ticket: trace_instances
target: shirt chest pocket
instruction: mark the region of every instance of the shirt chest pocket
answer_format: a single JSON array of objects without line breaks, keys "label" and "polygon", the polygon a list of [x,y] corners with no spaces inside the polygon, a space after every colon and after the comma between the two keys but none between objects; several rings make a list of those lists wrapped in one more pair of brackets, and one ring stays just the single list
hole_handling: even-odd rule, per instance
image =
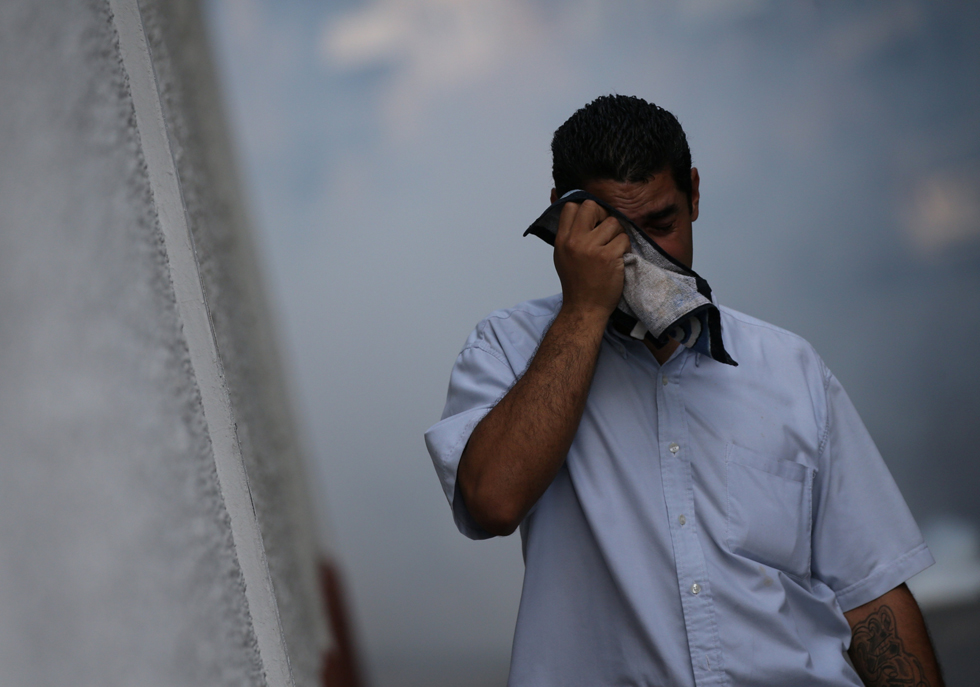
[{"label": "shirt chest pocket", "polygon": [[734,445],[729,445],[726,462],[728,506],[727,545],[731,553],[759,562],[802,579],[808,578],[810,573],[812,486],[815,469],[793,462],[770,458]]}]

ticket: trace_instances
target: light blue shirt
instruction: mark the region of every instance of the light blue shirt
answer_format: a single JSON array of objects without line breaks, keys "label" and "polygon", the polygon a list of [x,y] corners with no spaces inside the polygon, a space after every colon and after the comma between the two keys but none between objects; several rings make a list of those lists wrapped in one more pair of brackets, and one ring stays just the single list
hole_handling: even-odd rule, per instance
[{"label": "light blue shirt", "polygon": [[[509,685],[516,687],[629,685],[840,686],[862,684],[845,655],[852,634],[842,612],[877,598],[933,563],[932,558],[899,491],[843,388],[806,341],[788,331],[721,307],[725,345],[739,367],[721,364],[682,347],[661,367],[641,342],[607,329],[583,417],[563,467],[521,525],[525,578],[514,641]],[[453,368],[444,416],[424,437],[460,531],[474,539],[489,537],[472,519],[456,489],[457,464],[472,430],[523,373],[560,306],[559,295],[493,313],[471,333]]]}]

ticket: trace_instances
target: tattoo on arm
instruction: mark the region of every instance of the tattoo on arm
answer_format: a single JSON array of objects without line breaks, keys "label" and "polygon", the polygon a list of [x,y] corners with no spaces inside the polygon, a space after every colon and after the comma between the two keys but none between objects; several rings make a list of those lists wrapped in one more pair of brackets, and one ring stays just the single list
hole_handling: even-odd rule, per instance
[{"label": "tattoo on arm", "polygon": [[853,628],[853,636],[850,654],[857,670],[866,684],[878,687],[931,687],[920,660],[914,655],[906,651],[902,640],[898,634],[894,613],[889,606],[883,604]]}]

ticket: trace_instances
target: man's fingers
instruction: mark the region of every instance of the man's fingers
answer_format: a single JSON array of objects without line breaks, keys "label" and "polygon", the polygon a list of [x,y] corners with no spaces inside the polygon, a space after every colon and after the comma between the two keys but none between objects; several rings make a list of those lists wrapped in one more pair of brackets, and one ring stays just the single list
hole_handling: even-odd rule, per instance
[{"label": "man's fingers", "polygon": [[560,216],[557,236],[564,238],[576,235],[585,235],[592,231],[595,227],[609,216],[607,211],[593,201],[587,199],[583,204],[567,203],[563,206]]},{"label": "man's fingers", "polygon": [[607,244],[617,236],[625,233],[621,224],[618,219],[611,217],[607,216],[593,231],[593,234],[597,242],[601,245]]},{"label": "man's fingers", "polygon": [[584,232],[591,231],[601,222],[610,216],[607,211],[592,200],[586,200],[581,206],[578,213],[575,218],[574,225],[577,229]]},{"label": "man's fingers", "polygon": [[556,234],[556,242],[563,240],[569,233],[573,222],[578,212],[580,206],[575,203],[567,203],[562,207],[559,219],[558,228]]},{"label": "man's fingers", "polygon": [[631,250],[631,245],[628,236],[624,234],[621,234],[616,236],[608,243],[601,247],[601,253],[605,258],[610,260],[615,259],[621,259],[625,254]]},{"label": "man's fingers", "polygon": [[607,245],[616,252],[617,255],[621,256],[628,252],[630,252],[632,247],[629,237],[626,233],[621,233],[613,238]]},{"label": "man's fingers", "polygon": [[586,201],[581,204],[568,203],[562,208],[555,244],[554,259],[565,297],[565,303],[585,304],[590,307],[598,306],[612,311],[622,294],[624,269],[622,256],[630,247],[630,242],[618,220],[610,217],[608,212],[593,201]]},{"label": "man's fingers", "polygon": [[615,236],[606,244],[609,248],[614,250],[621,255],[631,250],[631,242],[628,235],[624,232]]}]

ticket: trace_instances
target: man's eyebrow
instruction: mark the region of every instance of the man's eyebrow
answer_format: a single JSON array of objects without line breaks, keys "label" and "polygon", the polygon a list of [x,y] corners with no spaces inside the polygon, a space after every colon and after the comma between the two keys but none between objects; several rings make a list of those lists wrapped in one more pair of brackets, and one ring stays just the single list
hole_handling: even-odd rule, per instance
[{"label": "man's eyebrow", "polygon": [[659,210],[648,213],[639,218],[639,223],[644,224],[648,224],[655,223],[677,213],[678,209],[676,204],[671,204]]}]

